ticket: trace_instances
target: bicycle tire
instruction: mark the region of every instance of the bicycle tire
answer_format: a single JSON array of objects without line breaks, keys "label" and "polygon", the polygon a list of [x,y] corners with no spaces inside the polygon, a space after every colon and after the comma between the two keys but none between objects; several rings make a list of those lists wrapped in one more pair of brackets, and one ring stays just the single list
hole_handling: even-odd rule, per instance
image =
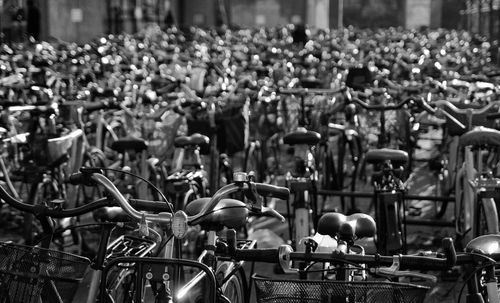
[{"label": "bicycle tire", "polygon": [[403,211],[401,208],[402,193],[389,193],[381,192],[376,194],[375,200],[378,199],[376,203],[376,213],[375,220],[377,223],[376,246],[378,252],[384,255],[389,255],[393,254],[406,253],[405,242],[405,233],[404,224],[401,215]]},{"label": "bicycle tire", "polygon": [[133,292],[135,285],[135,271],[129,269],[125,269],[117,268],[118,270],[114,271],[108,275],[108,280],[109,286],[107,288],[109,297],[112,298],[112,302],[128,303],[132,303],[134,298],[129,295],[135,293]]},{"label": "bicycle tire", "polygon": [[[37,235],[42,235],[42,229],[38,220],[35,220],[35,216],[33,214],[26,212],[23,213],[24,220],[24,224],[23,237],[26,245],[33,245],[36,241]],[[40,201],[45,195],[43,188],[47,186],[47,184],[33,183],[30,188],[27,203],[34,205],[40,204]]]},{"label": "bicycle tire", "polygon": [[478,201],[477,206],[475,222],[474,238],[475,237],[488,234],[498,234],[499,230],[498,214],[496,204],[493,198],[483,198]]},{"label": "bicycle tire", "polygon": [[[352,192],[356,192],[356,186],[358,177],[359,165],[363,154],[362,152],[360,139],[359,137],[355,137],[347,141],[344,145],[345,150],[342,161],[344,166],[340,175],[342,175],[342,190],[348,190]],[[350,207],[347,214],[357,213],[362,211],[356,206],[356,198],[352,195],[350,198]],[[346,183],[345,176],[349,176],[348,183]]]},{"label": "bicycle tire", "polygon": [[256,182],[261,182],[263,179],[262,161],[263,161],[260,147],[257,142],[251,142],[249,146],[246,148],[245,155],[244,166],[243,171],[248,172],[253,171]]},{"label": "bicycle tire", "polygon": [[[439,197],[443,197],[448,196],[448,189],[447,191],[446,186],[447,180],[446,182],[447,174],[448,176],[447,171],[443,169],[444,170],[440,171],[436,177],[435,186],[435,196]],[[436,201],[434,205],[435,205],[435,218],[439,219],[443,217],[445,214],[447,210],[448,202],[446,201]]]},{"label": "bicycle tire", "polygon": [[231,303],[246,303],[248,298],[245,283],[244,272],[242,268],[241,268],[227,280],[221,288],[223,295],[228,298]]},{"label": "bicycle tire", "polygon": [[326,143],[325,146],[321,146],[318,150],[317,160],[318,159],[317,165],[318,169],[321,173],[319,177],[319,183],[322,189],[336,189],[336,181],[335,174],[336,176],[335,170],[336,172],[335,164],[332,157],[331,152]]}]

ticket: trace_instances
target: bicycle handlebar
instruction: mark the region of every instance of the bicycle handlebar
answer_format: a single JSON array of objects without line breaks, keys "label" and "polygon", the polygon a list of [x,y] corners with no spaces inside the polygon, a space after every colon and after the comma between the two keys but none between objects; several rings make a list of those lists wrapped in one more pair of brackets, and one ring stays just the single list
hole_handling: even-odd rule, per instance
[{"label": "bicycle handlebar", "polygon": [[[156,214],[145,213],[138,211],[132,207],[131,203],[122,195],[116,187],[106,176],[102,175],[98,169],[92,168],[82,168],[80,173],[73,174],[68,181],[73,184],[82,184],[87,185],[98,184],[104,187],[109,194],[117,201],[120,207],[132,218],[138,221],[145,220],[160,223],[170,223],[173,214],[164,212]],[[220,200],[235,192],[249,190],[251,185],[246,182],[235,182],[237,183],[227,185],[218,190],[198,214],[187,217],[187,222],[191,225],[195,225],[211,211],[216,207]],[[269,197],[273,197],[288,200],[289,192],[288,188],[279,187],[267,184],[255,183],[250,184],[255,184],[255,188],[258,194]]]},{"label": "bicycle handlebar", "polygon": [[[44,205],[34,205],[23,202],[14,198],[0,185],[0,199],[15,208],[21,211],[53,218],[68,218],[82,215],[104,207],[118,206],[117,202],[110,198],[109,197],[101,198],[85,205],[70,209],[52,209]],[[173,207],[166,202],[156,201],[150,201],[135,199],[129,199],[128,202],[132,207],[145,211],[162,212],[169,211]]]},{"label": "bicycle handlebar", "polygon": [[[294,252],[288,245],[284,245],[279,248],[265,249],[235,249],[232,257],[236,260],[241,261],[254,261],[258,262],[283,264],[283,262],[299,261],[314,262],[346,263],[365,264],[372,267],[389,266],[393,264],[396,256],[367,255],[353,254],[348,254],[338,251],[334,251],[331,253],[316,253]],[[451,268],[456,264],[457,260],[456,252],[451,238],[445,238],[443,241],[444,257],[436,257],[413,255],[398,255],[400,269],[437,270],[443,270]]]},{"label": "bicycle handlebar", "polygon": [[458,108],[452,103],[446,100],[439,100],[434,102],[436,106],[441,106],[445,105],[451,110],[455,113],[460,114],[468,114],[477,115],[486,114],[489,110],[495,106],[500,106],[500,101],[494,101],[489,103],[485,106],[481,108],[477,109],[473,108],[463,108],[465,109]]}]

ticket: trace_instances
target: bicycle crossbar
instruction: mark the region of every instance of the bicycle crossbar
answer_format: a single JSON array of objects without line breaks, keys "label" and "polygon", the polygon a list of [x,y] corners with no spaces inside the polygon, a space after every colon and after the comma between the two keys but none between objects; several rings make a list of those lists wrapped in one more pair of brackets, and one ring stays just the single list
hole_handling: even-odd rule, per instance
[{"label": "bicycle crossbar", "polygon": [[[318,190],[317,193],[319,195],[340,196],[349,197],[372,198],[375,194],[371,192],[354,192],[346,191],[324,190]],[[444,196],[429,196],[409,195],[405,195],[405,200],[426,200],[438,202],[455,202],[455,197],[451,196],[452,197]]]}]

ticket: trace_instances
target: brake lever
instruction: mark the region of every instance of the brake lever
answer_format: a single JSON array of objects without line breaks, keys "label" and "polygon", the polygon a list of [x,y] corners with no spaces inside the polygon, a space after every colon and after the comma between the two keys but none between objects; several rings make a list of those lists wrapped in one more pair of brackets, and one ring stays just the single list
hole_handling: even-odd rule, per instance
[{"label": "brake lever", "polygon": [[396,254],[393,258],[393,264],[389,267],[384,267],[376,268],[371,270],[374,274],[387,276],[394,277],[414,277],[419,278],[430,281],[436,284],[437,280],[437,277],[433,275],[409,271],[399,271],[400,265],[400,256]]},{"label": "brake lever", "polygon": [[262,206],[259,215],[269,217],[273,217],[279,219],[283,224],[286,220],[285,219],[280,213],[273,209],[268,207]]}]

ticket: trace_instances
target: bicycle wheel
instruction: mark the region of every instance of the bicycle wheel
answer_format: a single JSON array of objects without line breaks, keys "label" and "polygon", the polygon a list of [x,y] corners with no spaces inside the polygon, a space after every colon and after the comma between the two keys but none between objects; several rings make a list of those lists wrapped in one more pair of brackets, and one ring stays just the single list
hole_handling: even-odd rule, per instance
[{"label": "bicycle wheel", "polygon": [[[32,245],[38,240],[40,235],[42,235],[42,228],[39,221],[35,219],[33,214],[24,211],[24,229],[23,234],[25,245]],[[27,202],[32,205],[37,205],[47,199],[51,193],[52,190],[48,184],[33,183],[30,188],[29,194]]]},{"label": "bicycle wheel", "polygon": [[498,234],[499,230],[498,214],[495,202],[493,198],[482,198],[477,204],[477,210],[476,212],[474,236],[475,237],[488,234]]},{"label": "bicycle wheel", "polygon": [[246,289],[244,282],[245,281],[244,276],[244,272],[242,271],[238,271],[228,279],[228,281],[223,285],[221,289],[224,296],[232,303],[242,303],[246,302],[246,293],[245,289]]},{"label": "bicycle wheel", "polygon": [[255,181],[260,183],[263,178],[262,161],[262,157],[259,142],[255,141],[250,143],[246,150],[245,155],[244,168],[242,169],[246,172],[254,171]]},{"label": "bicycle wheel", "polygon": [[320,183],[322,189],[337,189],[336,184],[335,175],[335,166],[331,152],[329,149],[327,144],[326,144],[318,149],[317,162],[318,171],[320,172],[319,181],[319,185]]},{"label": "bicycle wheel", "polygon": [[[358,176],[359,167],[360,161],[362,157],[362,153],[361,142],[359,137],[356,136],[349,139],[345,139],[346,141],[344,145],[345,153],[344,151],[342,160],[343,166],[342,172],[340,172],[342,183],[342,190],[346,189],[352,192],[356,192],[356,187]],[[347,212],[347,214],[357,213],[362,211],[356,206],[355,199],[354,195],[350,199],[350,207]]]},{"label": "bicycle wheel", "polygon": [[134,300],[133,294],[135,293],[135,288],[136,274],[134,270],[129,269],[117,268],[115,272],[110,273],[108,280],[108,286],[107,288],[109,297],[112,298],[113,302],[117,302],[124,303],[133,302]]},{"label": "bicycle wheel", "polygon": [[[446,186],[448,175],[447,171],[443,169],[443,170],[440,171],[436,177],[435,184],[435,196],[440,197],[444,197],[448,196],[449,192],[446,188]],[[436,211],[435,217],[439,219],[443,217],[446,212],[448,204],[448,202],[446,201],[436,201],[435,204],[435,213]]]}]

